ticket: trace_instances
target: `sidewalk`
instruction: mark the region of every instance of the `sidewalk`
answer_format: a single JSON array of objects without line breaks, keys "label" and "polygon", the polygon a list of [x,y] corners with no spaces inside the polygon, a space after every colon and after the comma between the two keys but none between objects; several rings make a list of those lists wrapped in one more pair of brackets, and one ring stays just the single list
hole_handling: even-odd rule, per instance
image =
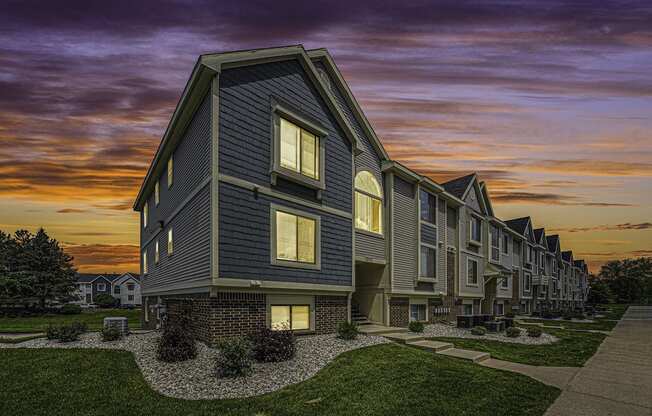
[{"label": "sidewalk", "polygon": [[559,397],[547,411],[545,416],[600,416],[607,415],[620,416],[652,416],[652,307],[630,307],[622,319],[602,344],[595,355],[584,365],[570,381]]}]

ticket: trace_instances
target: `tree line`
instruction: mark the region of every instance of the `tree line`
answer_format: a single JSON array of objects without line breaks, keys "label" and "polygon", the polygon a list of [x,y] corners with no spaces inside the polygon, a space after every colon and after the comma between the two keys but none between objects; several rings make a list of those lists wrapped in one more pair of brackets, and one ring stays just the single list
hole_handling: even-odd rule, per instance
[{"label": "tree line", "polygon": [[0,231],[0,304],[15,306],[38,306],[42,308],[55,301],[66,302],[74,298],[75,282],[75,270],[72,257],[65,252],[56,239],[50,238],[42,228],[33,234],[26,230],[18,230],[13,235]]},{"label": "tree line", "polygon": [[610,261],[603,265],[598,275],[592,275],[589,280],[590,289],[589,296],[589,303],[621,303],[648,304],[652,303],[652,257],[641,257],[641,258],[618,260]]}]

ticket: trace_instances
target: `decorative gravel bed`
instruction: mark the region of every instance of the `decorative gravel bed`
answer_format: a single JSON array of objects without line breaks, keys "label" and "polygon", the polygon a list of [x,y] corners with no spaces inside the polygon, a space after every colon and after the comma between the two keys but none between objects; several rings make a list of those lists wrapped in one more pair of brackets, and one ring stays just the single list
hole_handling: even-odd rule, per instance
[{"label": "decorative gravel bed", "polygon": [[551,344],[560,340],[558,338],[550,334],[543,332],[540,337],[536,338],[527,336],[527,331],[521,327],[521,336],[516,338],[507,337],[504,332],[500,333],[492,333],[488,332],[483,336],[477,336],[472,334],[470,329],[459,328],[441,324],[431,324],[424,327],[423,337],[454,337],[496,341],[519,344],[536,345]]},{"label": "decorative gravel bed", "polygon": [[125,350],[132,352],[146,380],[155,390],[167,396],[185,399],[219,399],[248,397],[268,393],[310,378],[340,354],[349,350],[386,343],[387,339],[377,336],[360,336],[355,340],[340,340],[333,334],[325,335],[303,336],[297,338],[297,355],[291,360],[279,363],[255,363],[252,374],[247,377],[226,379],[218,379],[215,375],[215,360],[218,350],[197,342],[198,357],[193,360],[177,363],[162,363],[155,358],[156,342],[161,335],[156,331],[143,334],[133,334],[118,341],[110,342],[101,342],[99,333],[88,333],[81,336],[79,341],[68,343],[61,343],[42,338],[15,344],[0,344],[0,348],[92,348]]}]

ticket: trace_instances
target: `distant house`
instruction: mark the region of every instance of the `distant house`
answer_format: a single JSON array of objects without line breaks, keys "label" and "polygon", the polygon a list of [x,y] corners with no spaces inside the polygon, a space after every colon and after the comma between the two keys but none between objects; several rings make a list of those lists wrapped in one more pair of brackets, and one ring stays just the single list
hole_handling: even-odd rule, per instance
[{"label": "distant house", "polygon": [[94,304],[96,297],[101,294],[107,294],[119,299],[121,306],[140,306],[142,302],[141,298],[140,281],[140,275],[136,273],[112,274],[94,274],[78,273],[76,283],[79,299],[76,303],[83,305],[89,305]]}]

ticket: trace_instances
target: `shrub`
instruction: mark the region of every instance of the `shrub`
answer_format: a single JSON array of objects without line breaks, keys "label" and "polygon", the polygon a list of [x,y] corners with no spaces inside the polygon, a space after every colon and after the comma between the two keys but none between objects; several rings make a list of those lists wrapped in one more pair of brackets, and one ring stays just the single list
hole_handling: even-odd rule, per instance
[{"label": "shrub", "polygon": [[421,333],[424,331],[424,323],[419,321],[413,321],[409,322],[408,328],[410,332]]},{"label": "shrub", "polygon": [[521,335],[521,331],[519,328],[515,327],[511,327],[507,329],[506,329],[505,333],[507,337],[516,338],[520,336]]},{"label": "shrub", "polygon": [[121,332],[117,327],[113,326],[107,326],[102,329],[101,332],[102,341],[106,342],[110,341],[114,341],[118,340],[122,338],[122,334]]},{"label": "shrub", "polygon": [[583,313],[579,312],[578,312],[574,314],[574,318],[580,320],[585,320],[586,318],[586,317]]},{"label": "shrub", "polygon": [[346,321],[343,321],[338,324],[337,330],[338,338],[346,340],[351,340],[356,339],[359,332],[356,324],[352,322],[350,323]]},{"label": "shrub", "polygon": [[60,310],[60,313],[66,315],[72,315],[81,314],[82,310],[81,306],[76,304],[64,304]]},{"label": "shrub", "polygon": [[108,294],[98,294],[94,299],[94,303],[100,307],[103,308],[111,308],[115,307],[119,305],[119,300]]},{"label": "shrub", "polygon": [[483,336],[486,334],[486,328],[481,326],[476,326],[471,329],[471,333],[474,335]]},{"label": "shrub", "polygon": [[249,337],[252,344],[253,356],[258,362],[276,362],[288,360],[294,356],[296,351],[295,338],[291,330],[272,330],[267,328],[263,328]]},{"label": "shrub", "polygon": [[246,338],[235,338],[222,342],[219,346],[219,352],[216,361],[216,372],[219,377],[236,377],[248,375],[252,367],[252,354],[251,343]]},{"label": "shrub", "polygon": [[164,327],[163,333],[157,345],[157,356],[158,360],[166,362],[175,362],[184,361],[195,358],[197,354],[196,344],[195,339],[191,332],[186,329],[186,326],[178,323],[167,323]]},{"label": "shrub", "polygon": [[46,336],[48,340],[52,340],[59,339],[60,327],[61,326],[50,324],[49,324],[46,331]]},{"label": "shrub", "polygon": [[80,334],[84,333],[88,331],[88,327],[86,323],[77,321],[75,321],[70,325],[73,329],[75,331],[79,334]]},{"label": "shrub", "polygon": [[527,330],[527,335],[530,337],[537,338],[541,336],[542,335],[542,331],[541,328],[537,327],[529,327]]},{"label": "shrub", "polygon": [[574,318],[574,314],[570,313],[571,312],[567,312],[563,314],[563,320],[569,320],[569,321],[573,319]]}]

